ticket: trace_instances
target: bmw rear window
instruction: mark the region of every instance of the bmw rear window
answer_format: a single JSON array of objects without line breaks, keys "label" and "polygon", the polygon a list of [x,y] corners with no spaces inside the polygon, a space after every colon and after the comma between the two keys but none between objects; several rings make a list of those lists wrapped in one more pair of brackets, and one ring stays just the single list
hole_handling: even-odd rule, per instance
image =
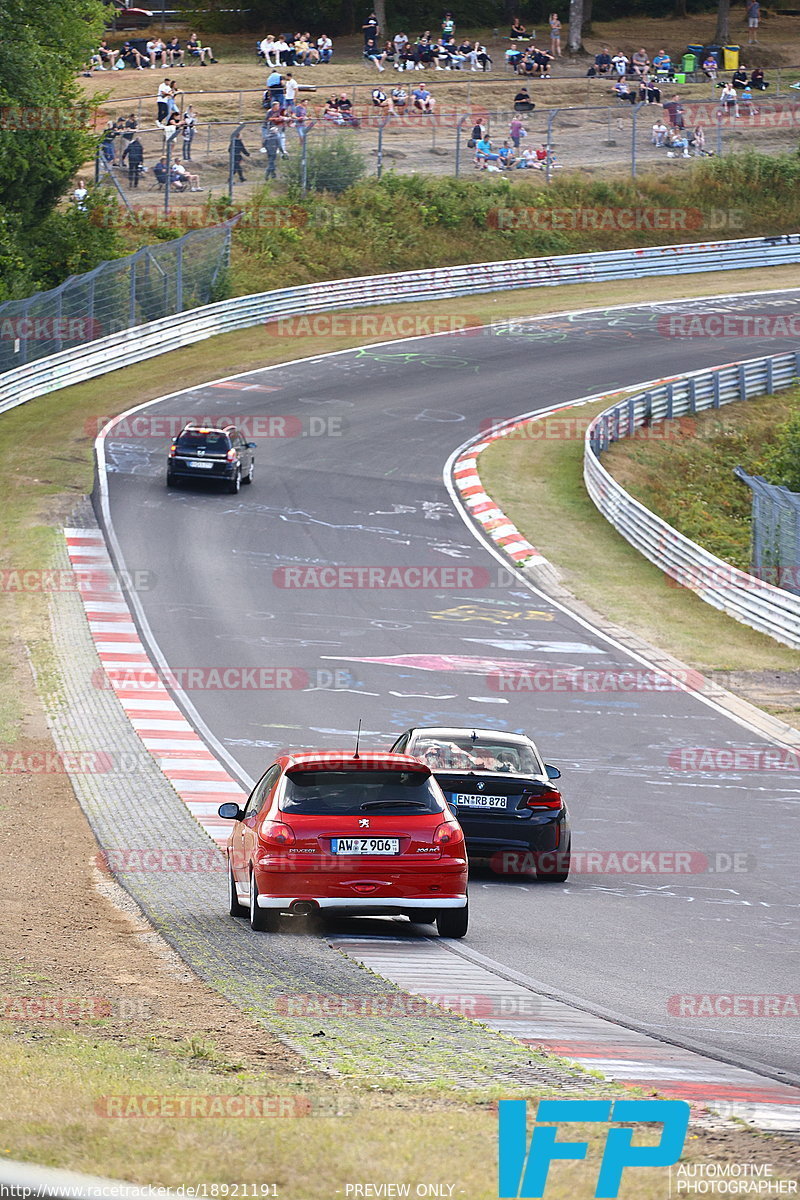
[{"label": "bmw rear window", "polygon": [[445,806],[436,785],[429,774],[418,771],[376,770],[367,771],[329,770],[295,771],[288,775],[280,807],[283,812],[312,815],[363,815],[433,813],[445,811]]},{"label": "bmw rear window", "polygon": [[230,441],[227,434],[217,432],[201,433],[181,433],[177,442],[177,450],[182,451],[192,452],[202,448],[209,453],[219,453],[226,454],[230,448]]},{"label": "bmw rear window", "polygon": [[443,736],[416,740],[409,748],[407,752],[422,760],[431,770],[476,771],[484,771],[526,775],[538,775],[543,773],[543,767],[531,747],[523,743],[513,743],[479,737],[475,739]]}]

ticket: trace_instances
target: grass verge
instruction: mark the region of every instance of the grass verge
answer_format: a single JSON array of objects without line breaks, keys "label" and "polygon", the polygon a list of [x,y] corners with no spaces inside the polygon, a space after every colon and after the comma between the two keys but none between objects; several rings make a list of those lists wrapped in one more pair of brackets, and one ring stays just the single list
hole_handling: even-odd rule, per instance
[{"label": "grass verge", "polygon": [[[342,1084],[335,1080],[310,1082],[242,1066],[212,1053],[194,1054],[191,1045],[174,1045],[156,1036],[141,1040],[121,1034],[115,1044],[70,1028],[23,1030],[5,1025],[0,1052],[0,1067],[5,1083],[0,1105],[0,1147],[16,1158],[161,1186],[209,1184],[248,1185],[248,1195],[275,1195],[284,1200],[329,1200],[356,1184],[408,1184],[414,1196],[417,1186],[437,1184],[445,1190],[431,1194],[477,1200],[496,1200],[496,1088],[445,1096],[431,1089]],[[792,1143],[731,1128],[725,1131],[689,1133],[682,1161],[744,1161],[770,1164],[776,1177],[794,1178]],[[604,1126],[571,1126],[569,1136],[589,1141],[587,1161],[554,1165],[546,1193],[554,1200],[592,1196],[603,1146]],[[169,1112],[190,1111],[188,1099],[212,1112],[230,1103],[256,1110],[266,1096],[297,1116],[108,1116],[108,1112]],[[627,1171],[619,1195],[625,1200],[661,1200],[669,1193],[667,1168]],[[639,1129],[636,1143],[651,1144],[659,1134]],[[610,1084],[604,1094],[629,1093]]]},{"label": "grass verge", "polygon": [[741,466],[750,474],[765,475],[764,454],[777,440],[778,429],[798,408],[800,389],[791,387],[775,395],[726,405],[722,410],[664,422],[664,441],[635,438],[614,443],[604,457],[605,466],[628,491],[685,535],[723,559],[744,570],[750,570],[751,516],[751,491],[734,476],[734,467]]}]

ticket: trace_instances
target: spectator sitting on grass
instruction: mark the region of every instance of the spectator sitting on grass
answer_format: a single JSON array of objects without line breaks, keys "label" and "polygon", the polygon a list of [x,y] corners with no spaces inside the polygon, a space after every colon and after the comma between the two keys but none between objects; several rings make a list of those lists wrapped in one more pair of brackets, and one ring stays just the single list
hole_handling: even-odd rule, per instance
[{"label": "spectator sitting on grass", "polygon": [[618,77],[623,78],[628,72],[629,60],[622,50],[618,50],[612,59],[612,65]]},{"label": "spectator sitting on grass", "polygon": [[510,33],[510,39],[526,39],[527,35],[525,27],[518,16],[513,18]]},{"label": "spectator sitting on grass", "polygon": [[374,88],[372,91],[372,102],[375,107],[386,114],[390,114],[394,113],[394,104],[392,99],[382,88]]},{"label": "spectator sitting on grass", "polygon": [[119,56],[119,52],[110,49],[107,43],[107,39],[103,39],[100,44],[95,54],[91,56],[90,65],[93,69],[104,71],[108,69],[113,69]]},{"label": "spectator sitting on grass", "polygon": [[610,74],[612,66],[612,60],[607,47],[603,47],[600,53],[595,56],[594,63],[594,73],[601,76]]},{"label": "spectator sitting on grass", "polygon": [[500,165],[505,169],[510,169],[516,161],[516,156],[512,147],[510,146],[508,141],[504,141],[502,146],[498,149],[498,154],[500,161]]},{"label": "spectator sitting on grass", "polygon": [[352,127],[356,128],[360,126],[360,120],[354,115],[352,102],[346,92],[339,93],[337,101],[338,110],[343,119],[343,123]]},{"label": "spectator sitting on grass", "polygon": [[614,83],[613,90],[618,99],[632,103],[636,103],[637,97],[631,90],[625,79],[621,78]]},{"label": "spectator sitting on grass", "polygon": [[141,53],[132,45],[130,41],[125,41],[120,52],[120,60],[134,66],[139,70],[143,70],[145,60]]},{"label": "spectator sitting on grass", "polygon": [[272,70],[278,64],[275,39],[272,34],[267,34],[260,43],[259,48],[259,54],[264,60],[265,65]]},{"label": "spectator sitting on grass", "polygon": [[331,38],[326,34],[322,34],[317,40],[317,48],[319,56],[319,62],[323,64],[330,63],[333,52],[333,44]]},{"label": "spectator sitting on grass", "polygon": [[379,72],[383,72],[385,68],[384,66],[385,54],[380,48],[375,38],[370,38],[365,44],[363,54],[364,58],[373,62]]},{"label": "spectator sitting on grass", "polygon": [[408,95],[406,90],[403,86],[398,86],[392,90],[391,96],[394,106],[395,112],[400,115],[407,109]]},{"label": "spectator sitting on grass", "polygon": [[190,173],[184,164],[179,160],[174,165],[172,169],[174,174],[181,183],[188,186],[191,191],[196,192],[203,190],[199,184],[199,176],[195,174]]},{"label": "spectator sitting on grass", "polygon": [[477,69],[479,64],[483,72],[491,69],[492,64],[492,60],[489,55],[486,47],[476,40],[472,51],[470,55],[471,69]]},{"label": "spectator sitting on grass", "polygon": [[422,81],[412,92],[413,104],[414,108],[420,111],[429,113],[433,112],[435,105],[435,100]]},{"label": "spectator sitting on grass", "polygon": [[652,65],[657,75],[665,75],[672,81],[674,73],[670,56],[662,48],[653,60]]},{"label": "spectator sitting on grass", "polygon": [[683,129],[674,128],[668,133],[667,145],[672,148],[668,152],[668,156],[674,157],[674,150],[681,150],[683,158],[689,158],[688,141],[688,137]]},{"label": "spectator sitting on grass", "polygon": [[166,44],[165,55],[170,66],[173,67],[177,64],[180,67],[184,67],[184,52],[177,37],[174,37]]},{"label": "spectator sitting on grass", "polygon": [[534,148],[525,148],[517,160],[515,164],[516,169],[542,169],[542,164],[538,159]]},{"label": "spectator sitting on grass", "polygon": [[157,61],[162,65],[166,65],[166,48],[165,44],[161,38],[149,39],[146,44],[146,54],[150,61],[151,69],[155,69]]},{"label": "spectator sitting on grass", "polygon": [[323,114],[323,119],[340,125],[344,123],[344,119],[339,110],[338,101],[338,97],[332,96],[327,100]]},{"label": "spectator sitting on grass", "polygon": [[648,73],[651,64],[645,48],[641,48],[632,54],[632,64],[633,72],[637,75],[642,76]]},{"label": "spectator sitting on grass", "polygon": [[746,67],[742,62],[734,73],[731,80],[732,87],[735,89],[740,90],[747,86],[748,82],[748,76]]},{"label": "spectator sitting on grass", "polygon": [[638,98],[640,102],[645,102],[649,104],[661,104],[661,90],[653,80],[648,76],[644,76],[639,83]]},{"label": "spectator sitting on grass", "polygon": [[486,169],[488,163],[499,163],[499,155],[493,151],[490,138],[485,136],[476,142],[474,160],[476,169]]},{"label": "spectator sitting on grass", "polygon": [[192,32],[186,47],[189,53],[190,57],[199,58],[201,66],[207,66],[206,59],[213,63],[217,61],[213,55],[213,51],[211,47],[203,45],[196,32]]},{"label": "spectator sitting on grass", "polygon": [[706,77],[714,81],[717,79],[718,69],[718,65],[716,57],[712,54],[709,54],[703,62],[702,65],[702,69]]},{"label": "spectator sitting on grass", "polygon": [[652,144],[658,147],[662,147],[665,145],[668,132],[667,127],[659,117],[652,127],[652,133],[651,140]]},{"label": "spectator sitting on grass", "polygon": [[750,83],[751,88],[758,90],[765,90],[769,87],[769,83],[765,81],[763,69],[759,68],[756,68],[751,72]]}]

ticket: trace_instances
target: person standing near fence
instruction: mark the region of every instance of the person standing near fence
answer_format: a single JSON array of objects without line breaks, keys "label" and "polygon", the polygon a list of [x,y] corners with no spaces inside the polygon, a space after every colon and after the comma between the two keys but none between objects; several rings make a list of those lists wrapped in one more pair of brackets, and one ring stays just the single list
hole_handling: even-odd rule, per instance
[{"label": "person standing near fence", "polygon": [[191,147],[194,139],[196,128],[196,115],[191,105],[186,108],[183,114],[181,123],[183,148],[183,157],[184,161],[191,161]]},{"label": "person standing near fence", "polygon": [[172,88],[169,80],[165,78],[159,86],[157,92],[157,112],[156,123],[160,125],[166,122],[169,112],[169,105],[168,101],[172,94]]},{"label": "person standing near fence", "polygon": [[753,44],[757,42],[757,34],[760,17],[760,7],[759,0],[749,0],[746,7],[746,14],[748,26],[748,44]]},{"label": "person standing near fence", "polygon": [[551,54],[555,57],[561,57],[561,32],[562,26],[557,13],[554,12],[549,15],[549,20],[551,47]]},{"label": "person standing near fence", "polygon": [[265,178],[267,180],[276,178],[276,164],[279,147],[279,142],[277,130],[271,125],[265,122],[262,126],[262,149],[267,155],[267,164],[265,172]]},{"label": "person standing near fence", "polygon": [[139,179],[143,169],[143,147],[137,135],[128,144],[123,152],[121,162],[124,167],[127,159],[129,187],[138,188]]}]

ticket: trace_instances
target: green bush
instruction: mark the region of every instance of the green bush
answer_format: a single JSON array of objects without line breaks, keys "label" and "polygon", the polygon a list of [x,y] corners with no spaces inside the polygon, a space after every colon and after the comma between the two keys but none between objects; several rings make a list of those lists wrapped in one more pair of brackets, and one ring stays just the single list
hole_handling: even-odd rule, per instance
[{"label": "green bush", "polygon": [[[328,192],[338,195],[352,186],[364,175],[366,168],[365,160],[353,143],[351,134],[342,134],[334,138],[327,138],[316,145],[311,139],[307,142],[306,185],[308,190],[314,192]],[[302,186],[302,155],[298,154],[289,161],[284,175],[293,191],[299,192]]]},{"label": "green bush", "polygon": [[777,430],[777,440],[764,456],[764,473],[770,482],[783,486],[794,492],[800,493],[800,406],[781,427]]}]

